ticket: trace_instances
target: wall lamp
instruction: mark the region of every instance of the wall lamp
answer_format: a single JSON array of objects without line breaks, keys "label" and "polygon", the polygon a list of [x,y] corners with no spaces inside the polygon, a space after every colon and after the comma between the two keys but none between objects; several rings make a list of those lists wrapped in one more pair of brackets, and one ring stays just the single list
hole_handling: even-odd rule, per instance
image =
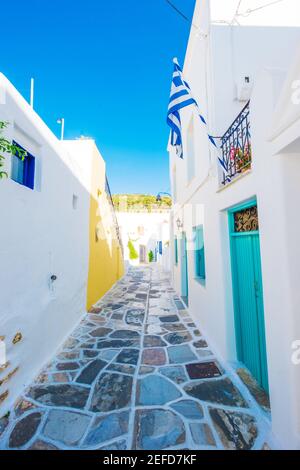
[{"label": "wall lamp", "polygon": [[166,192],[159,192],[156,197],[156,201],[159,202],[163,201],[162,200],[162,195],[166,195],[170,197],[171,198],[172,198],[171,194]]},{"label": "wall lamp", "polygon": [[182,228],[183,228],[183,222],[180,222],[182,221],[178,218],[176,221],[176,223],[178,230]]}]

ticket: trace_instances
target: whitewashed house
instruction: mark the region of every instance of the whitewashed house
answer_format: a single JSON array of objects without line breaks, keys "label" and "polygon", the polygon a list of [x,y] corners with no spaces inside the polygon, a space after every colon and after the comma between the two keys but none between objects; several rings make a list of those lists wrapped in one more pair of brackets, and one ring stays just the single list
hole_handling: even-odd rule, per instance
[{"label": "whitewashed house", "polygon": [[[111,198],[106,189],[107,183],[104,162],[93,140],[59,141],[38,115],[29,105],[4,75],[0,74],[0,121],[9,123],[1,135],[26,150],[27,156],[25,160],[6,154],[4,167],[0,169],[6,172],[8,177],[0,180],[1,219],[0,246],[0,418],[12,408],[14,402],[25,386],[30,383],[49,360],[92,305],[103,295],[122,274],[122,258],[112,211]],[[101,240],[94,236],[98,231],[102,233]],[[105,208],[106,218],[102,213]]]},{"label": "whitewashed house", "polygon": [[[190,106],[181,111],[184,159],[178,158],[170,145],[170,174],[174,204],[171,216],[172,274],[174,285],[220,358],[236,368],[243,364],[270,397],[270,413],[265,413],[265,419],[270,422],[274,441],[279,448],[300,449],[300,314],[300,243],[299,205],[300,197],[300,7],[298,1],[289,0],[273,3],[265,1],[249,1],[197,0],[184,67],[184,75],[207,121],[207,128],[200,120],[195,107]],[[209,141],[207,133],[215,137],[220,149],[216,150]],[[226,159],[228,172],[224,171],[217,158]]]}]

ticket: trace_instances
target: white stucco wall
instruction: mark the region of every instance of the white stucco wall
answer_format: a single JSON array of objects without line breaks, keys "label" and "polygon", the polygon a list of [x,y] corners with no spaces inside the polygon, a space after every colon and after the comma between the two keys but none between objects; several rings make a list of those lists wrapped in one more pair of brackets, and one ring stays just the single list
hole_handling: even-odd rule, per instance
[{"label": "white stucco wall", "polygon": [[[175,234],[180,238],[181,230],[177,229],[176,220],[183,222],[183,229],[192,240],[192,226],[204,224],[206,282],[204,286],[194,279],[194,264],[193,243],[189,245],[188,263],[189,277],[189,310],[222,359],[233,362],[237,360],[236,353],[227,209],[257,196],[259,214],[267,347],[272,415],[272,428],[277,444],[287,448],[300,448],[300,369],[291,362],[292,342],[300,338],[299,307],[299,290],[296,285],[299,278],[299,224],[295,215],[299,199],[300,161],[297,149],[291,154],[274,154],[274,138],[279,125],[274,113],[284,80],[297,52],[300,36],[300,28],[240,26],[209,25],[208,2],[198,1],[194,21],[207,36],[201,36],[196,29],[192,28],[184,69],[184,74],[209,124],[207,129],[194,119],[194,148],[196,170],[194,179],[188,182],[187,173],[189,155],[185,154],[185,160],[178,159],[170,148],[170,173],[172,188],[176,187],[177,196],[172,215],[172,273],[176,290],[181,293],[180,263],[175,267],[173,241]],[[252,171],[234,183],[220,190],[219,175],[220,169],[217,163],[217,154],[209,143],[206,132],[221,137],[246,103],[237,100],[237,85],[242,75],[250,75],[252,83],[251,104],[251,135],[253,154]],[[193,112],[192,108],[186,108],[181,112],[184,147],[187,150],[187,134]],[[284,148],[289,144],[287,139],[277,149]],[[290,24],[283,15],[281,24]],[[176,185],[172,179],[176,173]],[[179,242],[179,260],[181,255]]]},{"label": "white stucco wall", "polygon": [[[19,371],[1,389],[1,393],[9,389],[9,397],[2,403],[0,416],[8,410],[24,386],[32,380],[43,364],[47,362],[85,312],[88,259],[89,191],[88,185],[90,169],[84,155],[81,155],[85,165],[75,156],[68,153],[58,140],[3,75],[0,75],[1,102],[0,107],[0,118],[9,122],[9,127],[4,133],[9,139],[14,139],[36,157],[36,185],[34,191],[9,179],[0,180],[1,220],[0,243],[0,284],[1,288],[0,305],[0,336],[4,335],[9,366],[1,375],[1,379],[17,366]],[[17,332],[22,332],[23,339],[17,345],[12,345],[12,339]],[[11,169],[11,157],[6,157],[6,168],[9,174]],[[58,278],[50,288],[50,278],[53,273]],[[77,196],[77,208],[73,209],[73,196]]]},{"label": "white stucco wall", "polygon": [[213,23],[222,22],[231,23],[233,19],[240,24],[244,25],[269,26],[299,26],[299,4],[298,0],[282,0],[278,2],[270,0],[241,0],[211,0],[211,18]]}]

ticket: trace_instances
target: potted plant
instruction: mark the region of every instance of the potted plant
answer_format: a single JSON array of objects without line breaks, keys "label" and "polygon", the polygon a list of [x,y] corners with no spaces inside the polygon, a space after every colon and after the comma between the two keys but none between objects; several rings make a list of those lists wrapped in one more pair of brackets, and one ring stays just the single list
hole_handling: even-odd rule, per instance
[{"label": "potted plant", "polygon": [[242,149],[238,147],[232,147],[230,151],[230,156],[231,168],[237,173],[241,173],[246,171],[251,168],[251,145],[247,143],[244,148],[245,149]]}]

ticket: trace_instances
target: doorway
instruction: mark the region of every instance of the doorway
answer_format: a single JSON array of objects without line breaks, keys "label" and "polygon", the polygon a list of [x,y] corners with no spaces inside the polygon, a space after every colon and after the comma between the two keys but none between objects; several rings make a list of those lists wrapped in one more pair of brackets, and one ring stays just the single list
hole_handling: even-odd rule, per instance
[{"label": "doorway", "polygon": [[188,306],[188,297],[189,293],[188,278],[188,261],[187,246],[187,242],[186,233],[184,232],[182,233],[181,244],[181,296],[186,305]]},{"label": "doorway", "polygon": [[263,290],[261,266],[260,244],[258,211],[256,200],[235,208],[229,212],[230,243],[231,247],[232,279],[234,304],[236,339],[238,360],[244,363],[251,373],[262,387],[268,392],[268,377],[266,347],[263,296]]},{"label": "doorway", "polygon": [[144,245],[140,245],[139,248],[139,262],[142,263],[146,263],[146,246]]}]

